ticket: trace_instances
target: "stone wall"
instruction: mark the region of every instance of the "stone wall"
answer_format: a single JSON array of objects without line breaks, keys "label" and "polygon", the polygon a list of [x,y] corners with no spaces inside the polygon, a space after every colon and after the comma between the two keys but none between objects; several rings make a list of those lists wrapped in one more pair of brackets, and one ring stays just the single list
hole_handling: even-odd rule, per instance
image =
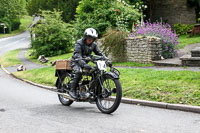
[{"label": "stone wall", "polygon": [[142,63],[151,63],[151,61],[155,60],[159,60],[161,59],[162,47],[161,43],[161,39],[156,37],[131,37],[126,39],[127,43],[127,45],[125,49],[126,57],[127,57],[126,61],[130,61]]},{"label": "stone wall", "polygon": [[196,23],[196,18],[195,7],[193,8],[188,7],[187,4],[187,0],[150,0],[149,10],[150,14],[149,17],[150,15],[151,20],[155,21],[156,20],[160,20],[161,17],[164,19],[162,20],[168,23],[173,26],[174,24],[179,23],[188,24],[192,24]]}]

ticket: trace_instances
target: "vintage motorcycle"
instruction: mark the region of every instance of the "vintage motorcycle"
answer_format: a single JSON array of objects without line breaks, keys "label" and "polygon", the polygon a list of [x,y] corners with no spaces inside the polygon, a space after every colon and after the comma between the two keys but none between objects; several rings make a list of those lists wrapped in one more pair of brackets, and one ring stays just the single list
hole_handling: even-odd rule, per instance
[{"label": "vintage motorcycle", "polygon": [[[66,106],[70,106],[74,101],[79,102],[85,102],[96,103],[97,106],[99,110],[103,113],[109,114],[114,112],[118,107],[121,101],[122,94],[122,90],[119,78],[120,73],[116,68],[112,67],[107,68],[107,64],[106,66],[108,60],[100,56],[95,55],[90,58],[84,58],[84,60],[88,62],[92,62],[93,66],[90,70],[83,69],[83,74],[82,78],[79,83],[77,89],[76,88],[77,97],[76,99],[72,98],[68,93],[71,88],[72,79],[74,78],[74,73],[71,69],[70,64],[70,60],[61,61],[57,61],[56,64],[56,77],[58,77],[56,83],[57,88],[58,92],[58,96],[59,100],[62,104]],[[84,97],[80,94],[85,93]]]}]

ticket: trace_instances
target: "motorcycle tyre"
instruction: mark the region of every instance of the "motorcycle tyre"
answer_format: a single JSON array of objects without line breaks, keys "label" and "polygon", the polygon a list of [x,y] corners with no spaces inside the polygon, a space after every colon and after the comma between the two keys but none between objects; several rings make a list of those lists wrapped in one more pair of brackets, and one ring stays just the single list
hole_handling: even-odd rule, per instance
[{"label": "motorcycle tyre", "polygon": [[[67,99],[62,96],[63,95],[58,94],[59,101],[60,101],[62,105],[66,106],[70,106],[74,101],[73,101],[69,99]],[[63,74],[61,77],[61,83],[59,80],[58,84],[58,88],[61,88],[59,87],[63,84],[62,83],[64,80],[68,75],[67,74]],[[64,102],[63,97],[65,100]]]},{"label": "motorcycle tyre", "polygon": [[117,111],[115,110],[119,107],[121,100],[122,94],[122,90],[121,85],[119,79],[113,79],[110,77],[108,77],[108,79],[112,79],[114,81],[116,88],[117,95],[116,100],[112,107],[109,109],[104,109],[101,105],[99,101],[100,99],[101,98],[97,97],[96,104],[98,108],[102,113],[109,114],[113,113],[115,111]]}]

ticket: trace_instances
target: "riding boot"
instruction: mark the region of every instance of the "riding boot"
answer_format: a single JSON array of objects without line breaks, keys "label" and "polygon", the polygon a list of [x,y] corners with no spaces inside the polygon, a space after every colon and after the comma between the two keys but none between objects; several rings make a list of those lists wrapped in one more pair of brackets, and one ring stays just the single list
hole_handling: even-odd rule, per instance
[{"label": "riding boot", "polygon": [[76,99],[77,98],[76,94],[76,90],[78,82],[79,82],[79,78],[74,78],[71,85],[71,91],[70,89],[69,94],[72,98]]}]

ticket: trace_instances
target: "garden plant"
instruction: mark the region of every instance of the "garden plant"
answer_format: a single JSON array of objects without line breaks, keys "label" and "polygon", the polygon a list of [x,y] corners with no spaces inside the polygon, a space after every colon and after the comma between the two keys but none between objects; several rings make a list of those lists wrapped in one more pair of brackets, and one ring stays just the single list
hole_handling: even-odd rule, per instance
[{"label": "garden plant", "polygon": [[173,31],[170,25],[166,23],[164,24],[161,22],[155,21],[157,22],[151,23],[149,19],[148,21],[144,22],[140,25],[137,25],[134,30],[136,31],[129,34],[130,37],[135,36],[155,36],[161,38],[162,48],[162,56],[165,58],[172,58],[176,56],[177,55],[177,51],[179,47],[178,35]]},{"label": "garden plant", "polygon": [[109,0],[111,1],[103,0],[92,0],[94,1],[88,0],[82,0],[76,10],[77,15],[75,20],[74,22],[74,26],[77,32],[78,33],[75,33],[77,39],[81,37],[85,29],[91,27],[95,28],[98,32],[100,37],[104,34],[108,27],[109,28],[115,28],[119,27],[124,30],[129,32],[132,28],[133,21],[135,22],[139,22],[140,17],[141,19],[141,14],[138,9],[136,9],[130,6],[124,4],[115,0]]},{"label": "garden plant", "polygon": [[50,56],[60,55],[65,53],[69,52],[72,47],[73,43],[72,31],[73,29],[70,24],[64,23],[62,20],[61,16],[61,12],[54,10],[53,12],[49,11],[42,11],[41,16],[43,16],[43,17],[32,29],[32,34],[35,34],[36,37],[32,39],[32,44],[31,42],[32,47],[35,51],[35,56],[37,57],[41,55]]}]

